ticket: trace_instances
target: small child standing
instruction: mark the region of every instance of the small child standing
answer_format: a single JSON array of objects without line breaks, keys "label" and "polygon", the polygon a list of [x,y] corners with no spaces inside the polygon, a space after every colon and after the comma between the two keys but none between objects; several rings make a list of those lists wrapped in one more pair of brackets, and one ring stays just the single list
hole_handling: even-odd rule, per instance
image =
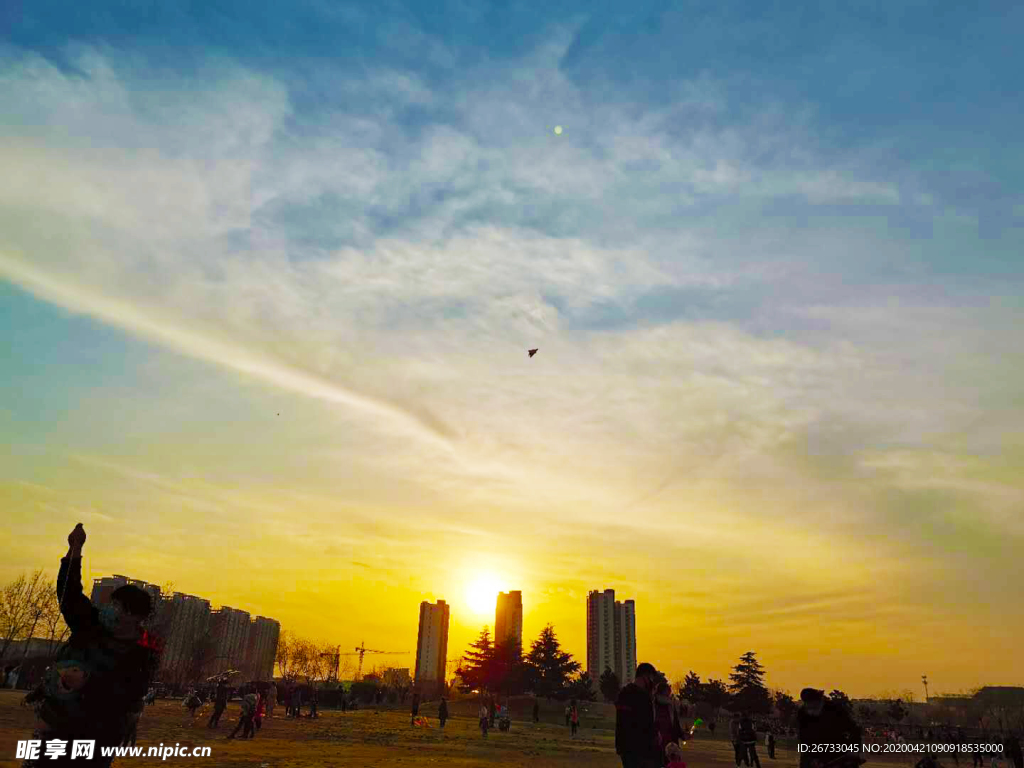
[{"label": "small child standing", "polygon": [[686,764],[682,758],[682,751],[679,745],[671,742],[667,747],[665,751],[666,752],[667,764],[666,768],[686,768]]}]

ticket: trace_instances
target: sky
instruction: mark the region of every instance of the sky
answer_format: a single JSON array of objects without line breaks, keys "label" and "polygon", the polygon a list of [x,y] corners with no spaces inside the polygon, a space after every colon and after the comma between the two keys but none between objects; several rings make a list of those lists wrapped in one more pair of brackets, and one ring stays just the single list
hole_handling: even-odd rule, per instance
[{"label": "sky", "polygon": [[40,567],[55,572],[74,523],[86,525],[85,577],[125,574],[280,620],[285,629],[319,641],[414,653],[419,602],[446,599],[452,606],[449,657],[457,657],[494,613],[479,606],[481,590],[522,589],[527,644],[550,621],[568,650],[585,661],[585,594],[609,588],[636,602],[638,654],[672,676],[725,677],[742,652],[756,650],[773,688],[840,688],[854,697],[917,687],[927,673],[933,694],[987,684],[1024,685],[1022,547],[1024,538],[1024,106],[1019,96],[1024,8],[1018,3],[453,2],[141,2],[93,7],[37,0],[0,4],[0,506],[0,581]]}]

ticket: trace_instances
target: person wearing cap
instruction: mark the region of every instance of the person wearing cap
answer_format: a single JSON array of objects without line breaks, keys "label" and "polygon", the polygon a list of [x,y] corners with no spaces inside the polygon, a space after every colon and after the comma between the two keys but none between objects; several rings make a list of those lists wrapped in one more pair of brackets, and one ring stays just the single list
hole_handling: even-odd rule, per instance
[{"label": "person wearing cap", "polygon": [[[806,687],[800,694],[802,705],[797,715],[799,744],[852,744],[860,746],[863,742],[861,730],[846,708],[826,699],[824,691]],[[800,768],[815,768],[816,764],[835,763],[829,756],[817,755],[807,751],[800,754]],[[847,754],[839,762],[859,765],[865,762],[862,750]]]},{"label": "person wearing cap", "polygon": [[636,671],[635,680],[622,688],[616,700],[616,715],[615,746],[624,768],[659,768],[662,764],[662,754],[657,739],[654,704],[654,692],[661,679],[653,665],[641,662]]}]

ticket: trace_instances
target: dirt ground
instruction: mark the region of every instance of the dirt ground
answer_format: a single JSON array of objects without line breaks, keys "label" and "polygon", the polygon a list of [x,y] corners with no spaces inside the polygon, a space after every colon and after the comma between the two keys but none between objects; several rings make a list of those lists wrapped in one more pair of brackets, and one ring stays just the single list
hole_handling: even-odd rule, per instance
[{"label": "dirt ground", "polygon": [[[218,730],[208,730],[201,714],[193,725],[179,701],[162,700],[147,708],[140,724],[137,746],[175,745],[212,747],[210,758],[168,757],[165,762],[156,757],[118,758],[115,765],[170,765],[197,761],[217,766],[245,766],[255,768],[310,768],[326,766],[425,768],[431,766],[526,768],[576,768],[583,766],[618,768],[621,764],[614,751],[612,730],[592,728],[582,730],[574,740],[563,725],[513,721],[511,733],[492,731],[483,739],[474,719],[456,715],[441,732],[436,719],[430,718],[430,728],[411,727],[408,713],[367,709],[345,713],[324,710],[318,720],[277,718],[266,720],[255,739],[243,741],[226,739],[237,721],[240,707],[235,701],[228,708]],[[23,694],[0,690],[0,768],[16,768],[16,741],[30,737],[34,717],[30,709],[19,706]],[[688,768],[733,768],[731,746],[720,738],[711,740],[706,733],[700,733],[683,748]],[[787,749],[778,749],[776,761],[770,761],[762,747],[759,751],[764,768],[796,768],[796,753]]]}]

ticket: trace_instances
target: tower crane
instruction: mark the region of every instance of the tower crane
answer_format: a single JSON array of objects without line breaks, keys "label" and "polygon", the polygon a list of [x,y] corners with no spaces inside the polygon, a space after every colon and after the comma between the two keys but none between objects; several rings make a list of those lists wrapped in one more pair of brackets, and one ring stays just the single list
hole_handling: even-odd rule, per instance
[{"label": "tower crane", "polygon": [[364,657],[366,653],[381,655],[410,655],[411,652],[397,652],[369,649],[365,647],[365,641],[363,641],[360,646],[356,647],[353,653],[338,654],[348,656],[359,656],[356,680],[362,680],[362,669]]}]

